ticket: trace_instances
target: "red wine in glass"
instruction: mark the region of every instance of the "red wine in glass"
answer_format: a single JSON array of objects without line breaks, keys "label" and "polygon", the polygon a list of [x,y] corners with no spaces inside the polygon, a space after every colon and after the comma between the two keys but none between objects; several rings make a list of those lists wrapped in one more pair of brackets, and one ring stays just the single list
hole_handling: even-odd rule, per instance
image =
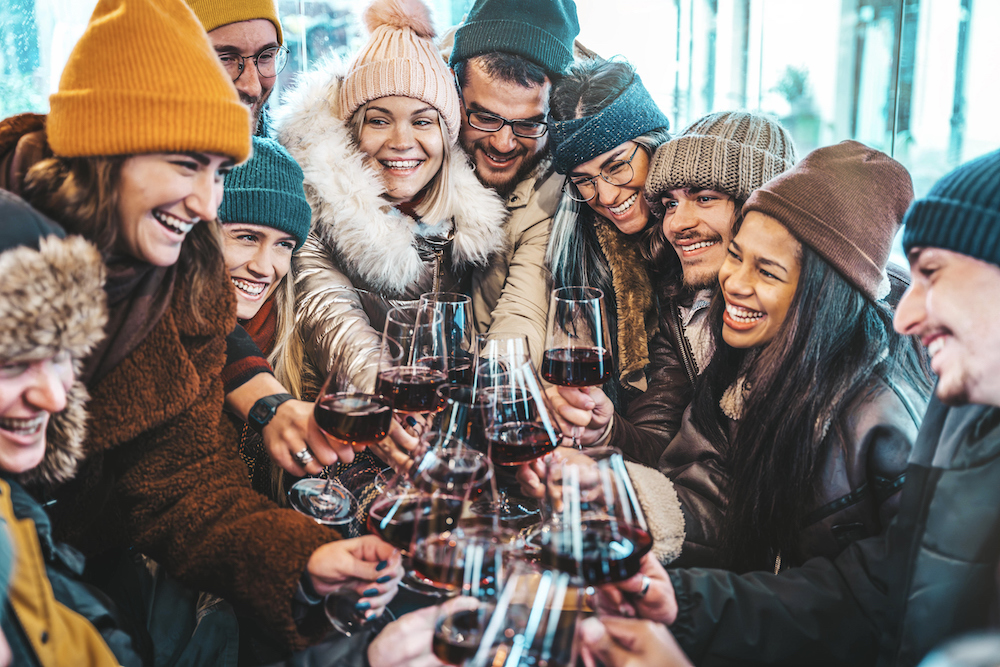
[{"label": "red wine in glass", "polygon": [[437,388],[448,381],[448,376],[445,372],[421,366],[397,366],[381,371],[378,376],[377,393],[390,398],[394,410],[398,412],[435,412],[444,408],[436,392]]},{"label": "red wine in glass", "polygon": [[612,359],[608,350],[601,348],[557,348],[548,350],[544,353],[541,368],[541,375],[552,384],[569,387],[601,386],[611,377]]},{"label": "red wine in glass", "polygon": [[481,637],[481,613],[475,610],[466,610],[458,612],[440,620],[436,627],[432,642],[432,649],[435,656],[444,663],[452,665],[461,665],[467,660],[475,656],[478,649]]},{"label": "red wine in glass", "polygon": [[530,462],[554,450],[555,446],[546,428],[541,424],[533,422],[500,422],[487,429],[486,435],[490,445],[490,458],[496,465],[509,466],[516,466]]},{"label": "red wine in glass", "polygon": [[345,392],[324,395],[315,403],[314,417],[318,427],[331,436],[354,445],[374,443],[385,437],[390,427],[392,416],[391,402],[382,396]]},{"label": "red wine in glass", "polygon": [[376,499],[370,508],[367,523],[368,530],[400,550],[409,551],[415,539],[425,538],[435,532],[441,532],[454,528],[461,514],[463,503],[461,498],[441,497],[433,498],[419,494],[388,494]]},{"label": "red wine in glass", "polygon": [[[568,573],[579,573],[588,585],[599,585],[624,581],[639,572],[642,557],[652,549],[652,538],[649,533],[641,528],[615,523],[609,520],[592,520],[583,522],[582,528],[562,531],[555,529],[540,546],[539,560],[543,563]],[[574,535],[582,540],[582,560],[578,562],[574,555],[572,540]]]}]

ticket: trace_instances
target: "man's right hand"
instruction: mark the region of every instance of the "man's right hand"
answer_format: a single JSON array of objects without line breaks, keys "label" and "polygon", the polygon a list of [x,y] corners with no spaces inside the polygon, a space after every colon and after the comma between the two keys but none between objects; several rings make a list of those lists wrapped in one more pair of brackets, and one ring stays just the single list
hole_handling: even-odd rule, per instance
[{"label": "man's right hand", "polygon": [[614,407],[611,401],[599,387],[576,388],[553,386],[546,389],[546,397],[560,429],[566,437],[576,434],[580,445],[587,446],[597,443],[604,435],[614,413]]}]

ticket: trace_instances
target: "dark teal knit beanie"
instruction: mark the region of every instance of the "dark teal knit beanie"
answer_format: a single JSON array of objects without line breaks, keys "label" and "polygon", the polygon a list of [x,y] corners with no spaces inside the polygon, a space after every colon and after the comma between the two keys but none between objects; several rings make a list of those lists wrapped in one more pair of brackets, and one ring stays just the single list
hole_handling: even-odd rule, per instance
[{"label": "dark teal knit beanie", "polygon": [[456,31],[450,61],[451,67],[463,60],[486,53],[499,52],[519,55],[539,65],[549,76],[562,74],[573,61],[573,44],[580,30],[575,3],[571,0],[476,0],[465,21]]},{"label": "dark teal knit beanie", "polygon": [[1000,265],[1000,151],[996,151],[960,166],[939,180],[926,196],[913,203],[904,219],[903,246],[906,252],[915,247],[934,247],[950,250],[992,263]]},{"label": "dark teal knit beanie", "polygon": [[311,210],[303,188],[304,175],[300,167],[284,147],[274,140],[255,136],[253,140],[253,154],[251,159],[233,170],[226,176],[223,200],[218,212],[219,220],[224,223],[239,222],[268,226],[296,237],[296,251],[304,243],[310,230]]}]

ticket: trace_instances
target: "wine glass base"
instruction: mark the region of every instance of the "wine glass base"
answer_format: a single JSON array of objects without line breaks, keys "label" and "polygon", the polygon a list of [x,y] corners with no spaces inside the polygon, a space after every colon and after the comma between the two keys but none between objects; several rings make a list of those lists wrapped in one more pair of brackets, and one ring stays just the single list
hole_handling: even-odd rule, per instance
[{"label": "wine glass base", "polygon": [[443,588],[413,570],[409,570],[400,581],[400,586],[412,592],[428,597],[438,599],[445,599],[453,597],[460,592],[451,588]]},{"label": "wine glass base", "polygon": [[288,499],[291,506],[301,513],[324,525],[342,525],[348,523],[353,519],[357,509],[357,501],[351,492],[336,481],[332,482],[332,488],[327,490],[328,480],[316,478],[305,478],[293,485],[288,492]]}]

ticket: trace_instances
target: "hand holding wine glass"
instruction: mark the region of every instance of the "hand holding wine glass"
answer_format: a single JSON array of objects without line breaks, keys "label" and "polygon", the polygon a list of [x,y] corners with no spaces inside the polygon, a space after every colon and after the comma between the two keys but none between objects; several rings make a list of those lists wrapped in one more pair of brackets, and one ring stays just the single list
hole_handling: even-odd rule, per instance
[{"label": "hand holding wine glass", "polygon": [[614,414],[614,405],[600,387],[572,388],[556,386],[546,388],[546,397],[559,426],[563,432],[576,432],[578,445],[587,446],[599,443],[605,435]]},{"label": "hand holding wine glass", "polygon": [[[554,289],[551,296],[546,339],[546,348],[541,367],[542,378],[555,385],[573,388],[584,388],[602,385],[611,378],[614,362],[611,352],[612,347],[604,309],[603,292],[597,288],[573,286]],[[571,431],[574,446],[579,447],[578,429],[574,427]]]}]

